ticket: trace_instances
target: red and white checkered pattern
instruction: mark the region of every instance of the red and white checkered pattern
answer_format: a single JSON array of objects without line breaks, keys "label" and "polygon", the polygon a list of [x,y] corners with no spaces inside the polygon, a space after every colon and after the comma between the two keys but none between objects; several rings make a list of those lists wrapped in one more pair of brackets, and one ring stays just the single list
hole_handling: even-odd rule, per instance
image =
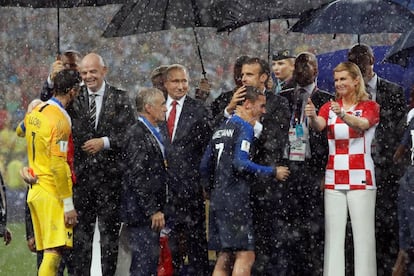
[{"label": "red and white checkered pattern", "polygon": [[[370,128],[363,132],[359,132],[351,128],[330,109],[331,103],[329,102],[322,106],[319,113],[327,122],[327,135],[329,147],[329,155],[326,168],[325,181],[325,189],[345,190],[376,189],[375,181],[374,164],[371,155],[371,144],[374,137],[376,127],[379,121],[379,105],[373,101],[364,101],[354,106],[346,112],[350,114],[368,119]],[[339,103],[342,107],[342,101],[338,100]]]}]

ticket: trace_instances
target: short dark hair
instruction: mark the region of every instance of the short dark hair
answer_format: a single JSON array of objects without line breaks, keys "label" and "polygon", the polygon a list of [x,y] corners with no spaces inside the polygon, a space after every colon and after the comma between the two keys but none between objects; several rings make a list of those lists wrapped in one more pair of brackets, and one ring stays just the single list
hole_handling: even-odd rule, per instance
[{"label": "short dark hair", "polygon": [[349,50],[348,55],[348,61],[354,62],[354,63],[358,64],[359,60],[366,58],[374,58],[373,50],[372,49],[369,45],[365,44],[358,44],[356,45],[355,45]]},{"label": "short dark hair", "polygon": [[246,86],[246,89],[245,100],[250,100],[251,102],[255,102],[258,98],[260,95],[264,95],[262,91],[259,89],[253,86]]},{"label": "short dark hair", "polygon": [[57,95],[64,95],[68,93],[72,88],[79,87],[81,83],[82,80],[80,74],[77,70],[71,69],[63,69],[57,73],[54,79],[54,94]]},{"label": "short dark hair", "polygon": [[255,64],[259,64],[260,68],[260,74],[264,74],[263,73],[269,76],[270,76],[270,67],[267,61],[264,60],[258,57],[252,57],[245,61],[243,64],[248,64],[250,65]]}]

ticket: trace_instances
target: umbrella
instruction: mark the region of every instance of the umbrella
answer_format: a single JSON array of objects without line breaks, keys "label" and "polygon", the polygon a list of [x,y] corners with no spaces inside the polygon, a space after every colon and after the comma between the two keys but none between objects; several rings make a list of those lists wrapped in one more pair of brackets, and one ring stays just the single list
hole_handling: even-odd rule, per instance
[{"label": "umbrella", "polygon": [[412,29],[405,33],[400,36],[392,46],[386,54],[383,60],[385,62],[394,63],[400,65],[404,67],[408,67],[410,58],[414,56],[414,27]]},{"label": "umbrella", "polygon": [[204,78],[206,74],[201,53],[196,31],[195,27],[214,27],[215,22],[211,11],[211,7],[207,1],[203,0],[185,0],[177,1],[160,0],[156,1],[146,0],[139,0],[135,2],[123,5],[110,22],[103,34],[104,37],[118,37],[150,32],[154,32],[179,28],[192,28],[194,35]]},{"label": "umbrella", "polygon": [[[375,59],[374,70],[379,76],[396,83],[404,87],[405,94],[408,98],[409,93],[414,83],[414,67],[404,68],[395,64],[381,62],[386,54],[390,50],[391,46],[372,46]],[[333,74],[333,70],[339,63],[347,60],[347,56],[349,49],[345,49],[332,52],[324,53],[317,55],[318,63],[318,87],[324,90],[331,92],[335,92]]]},{"label": "umbrella", "polygon": [[60,8],[72,8],[76,7],[97,6],[101,6],[109,4],[123,4],[134,0],[35,0],[37,1],[31,0],[0,0],[0,6],[9,7],[17,7],[40,8],[56,8],[57,12],[57,53],[60,54]]},{"label": "umbrella", "polygon": [[284,0],[263,0],[259,1],[251,0],[216,0],[214,6],[215,14],[218,19],[217,26],[218,31],[231,31],[244,25],[254,22],[260,22],[267,21],[270,19],[280,19],[297,18],[304,12],[310,9],[319,7],[321,5],[329,2],[332,0],[292,0],[288,1]]},{"label": "umbrella", "polygon": [[[304,12],[310,9],[318,7],[323,4],[332,1],[330,0],[292,0],[288,1],[284,0],[263,0],[259,1],[251,0],[217,0],[213,6],[216,20],[217,29],[220,33],[225,31],[230,32],[249,23],[268,21],[268,58],[269,64],[271,55],[270,50],[270,39],[271,19],[284,19],[297,18]],[[289,28],[289,23],[287,20],[288,26]]]},{"label": "umbrella", "polygon": [[402,33],[409,30],[414,24],[414,16],[409,9],[397,3],[385,0],[335,0],[316,9],[309,10],[301,15],[298,21],[292,26],[291,31],[296,32],[300,32],[310,34],[334,34],[341,33],[358,35],[358,42],[361,34],[378,33]]}]

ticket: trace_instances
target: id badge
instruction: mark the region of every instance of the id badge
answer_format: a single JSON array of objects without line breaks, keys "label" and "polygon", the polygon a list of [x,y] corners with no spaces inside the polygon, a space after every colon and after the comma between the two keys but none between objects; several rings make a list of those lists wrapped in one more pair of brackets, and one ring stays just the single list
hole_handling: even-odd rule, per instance
[{"label": "id badge", "polygon": [[306,142],[302,141],[301,139],[297,139],[297,140],[290,143],[290,147],[289,160],[294,161],[305,161],[306,151]]},{"label": "id badge", "polygon": [[295,128],[296,136],[299,139],[303,137],[304,135],[304,130],[302,124],[297,124]]}]

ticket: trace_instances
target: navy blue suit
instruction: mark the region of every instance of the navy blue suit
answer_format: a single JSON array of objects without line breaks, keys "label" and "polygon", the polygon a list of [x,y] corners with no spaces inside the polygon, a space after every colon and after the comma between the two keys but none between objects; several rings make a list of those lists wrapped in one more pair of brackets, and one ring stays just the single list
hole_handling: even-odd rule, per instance
[{"label": "navy blue suit", "polygon": [[130,271],[131,275],[156,275],[159,256],[159,232],[151,229],[151,216],[157,212],[161,212],[165,214],[164,208],[167,201],[167,195],[166,190],[168,186],[168,179],[166,165],[160,146],[148,127],[142,121],[138,121],[128,130],[127,135],[128,139],[127,143],[126,160],[127,169],[124,178],[121,205],[121,219],[127,226],[128,239],[132,254]]},{"label": "navy blue suit", "polygon": [[378,77],[376,96],[376,101],[380,106],[380,121],[375,134],[376,148],[373,157],[375,168],[377,190],[376,209],[376,241],[377,263],[377,271],[378,275],[390,275],[399,250],[397,205],[398,199],[398,181],[404,172],[404,166],[400,164],[393,164],[393,155],[404,132],[404,126],[407,109],[403,89],[401,86]]},{"label": "navy blue suit", "polygon": [[209,120],[208,112],[201,102],[190,97],[186,96],[183,104],[181,113],[176,127],[175,136],[171,143],[165,123],[160,126],[164,139],[166,148],[168,168],[169,173],[173,176],[173,180],[171,184],[172,203],[175,209],[174,213],[172,216],[170,226],[172,230],[170,237],[170,242],[173,258],[174,272],[177,276],[183,264],[184,256],[188,256],[191,275],[209,275],[207,245],[205,223],[205,207],[202,189],[200,182],[199,167],[202,155],[210,137],[211,131]]}]

